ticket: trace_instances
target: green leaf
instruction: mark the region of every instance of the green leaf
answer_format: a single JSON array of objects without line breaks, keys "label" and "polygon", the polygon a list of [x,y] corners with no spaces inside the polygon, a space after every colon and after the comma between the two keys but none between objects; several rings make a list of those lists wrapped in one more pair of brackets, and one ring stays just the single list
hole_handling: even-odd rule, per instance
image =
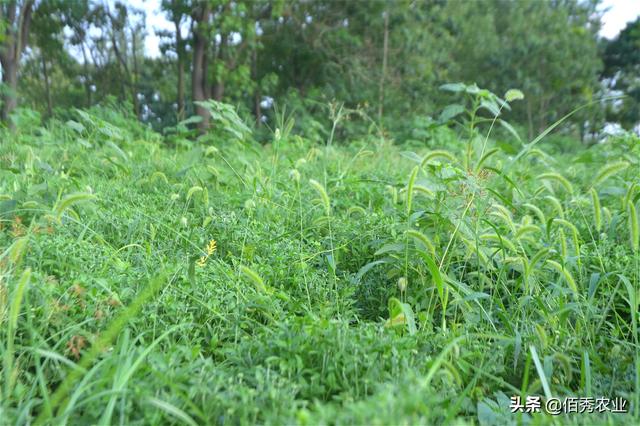
[{"label": "green leaf", "polygon": [[419,164],[422,162],[422,157],[420,156],[416,153],[411,151],[402,151],[401,150],[400,155],[413,161]]},{"label": "green leaf", "polygon": [[376,256],[391,252],[399,253],[404,251],[405,249],[405,244],[403,243],[390,243],[384,245],[373,254]]},{"label": "green leaf", "polygon": [[389,328],[406,327],[410,335],[414,335],[417,331],[414,314],[410,305],[406,303],[402,303],[399,299],[393,297],[388,300],[389,318],[385,323],[385,327]]},{"label": "green leaf", "polygon": [[72,130],[73,130],[79,134],[85,131],[86,129],[84,125],[73,120],[68,120],[65,124],[67,125],[66,126]]},{"label": "green leaf", "polygon": [[480,107],[485,109],[490,112],[493,116],[498,116],[500,113],[500,109],[499,107],[494,101],[483,99],[480,104]]},{"label": "green leaf", "polygon": [[439,298],[440,298],[444,308],[446,308],[445,289],[445,283],[440,271],[437,265],[434,261],[425,251],[419,250],[419,252],[423,258],[435,283]]},{"label": "green leaf", "polygon": [[519,135],[515,129],[507,122],[501,119],[498,119],[499,124],[515,137],[521,143],[521,139]]},{"label": "green leaf", "polygon": [[465,88],[466,93],[474,95],[480,94],[483,95],[482,91],[484,94],[485,95],[489,92],[485,90],[483,91],[474,83],[475,84],[470,85]]},{"label": "green leaf", "polygon": [[380,259],[382,260],[378,260],[371,262],[370,262],[365,265],[359,270],[354,279],[355,284],[356,283],[360,282],[361,278],[370,270],[374,267],[380,264],[389,263],[389,260],[385,259]]},{"label": "green leaf", "polygon": [[179,408],[168,402],[159,399],[154,397],[147,397],[145,401],[168,414],[174,418],[179,420],[188,425],[192,426],[196,426],[197,424],[188,414]]},{"label": "green leaf", "polygon": [[442,85],[440,87],[441,91],[442,90],[454,92],[454,93],[461,92],[467,89],[467,85],[463,83],[450,83]]},{"label": "green leaf", "polygon": [[460,114],[464,112],[465,110],[464,106],[457,104],[452,104],[447,106],[446,106],[440,115],[439,120],[440,122],[445,123]]}]

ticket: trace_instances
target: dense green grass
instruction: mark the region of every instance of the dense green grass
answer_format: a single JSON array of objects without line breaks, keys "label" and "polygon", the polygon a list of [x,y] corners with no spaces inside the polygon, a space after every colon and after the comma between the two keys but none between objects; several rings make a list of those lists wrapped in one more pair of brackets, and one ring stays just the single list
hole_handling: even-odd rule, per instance
[{"label": "dense green grass", "polygon": [[[23,124],[15,134],[3,133],[0,148],[0,279],[1,423],[204,424],[413,424],[422,423],[503,424],[507,422],[629,424],[639,422],[640,365],[637,316],[640,282],[638,238],[640,140],[629,136],[587,149],[576,148],[565,151],[545,140],[522,155],[519,143],[477,148],[484,140],[443,144],[437,139],[414,150],[371,137],[342,146],[338,138],[329,146],[280,131],[268,146],[225,140],[167,145],[161,137],[112,111],[95,109],[68,123],[51,122],[46,128]],[[509,413],[510,395],[625,397],[632,403],[630,414],[588,414],[558,417]]]}]

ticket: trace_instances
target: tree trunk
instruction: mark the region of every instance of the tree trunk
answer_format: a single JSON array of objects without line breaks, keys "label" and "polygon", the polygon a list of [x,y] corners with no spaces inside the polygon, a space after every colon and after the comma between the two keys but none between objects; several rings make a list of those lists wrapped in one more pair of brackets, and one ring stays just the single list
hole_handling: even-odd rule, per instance
[{"label": "tree trunk", "polygon": [[[206,63],[206,52],[209,39],[205,33],[206,26],[211,12],[208,5],[204,5],[194,16],[195,26],[193,33],[194,40],[193,45],[192,91],[192,98],[194,102],[207,100]],[[209,128],[210,117],[209,112],[204,108],[196,104],[195,108],[196,114],[202,118],[201,122],[198,124],[198,128],[201,132],[205,132]]]},{"label": "tree trunk", "polygon": [[178,58],[178,79],[177,86],[178,84],[177,99],[177,106],[178,120],[183,120],[185,113],[185,103],[184,72],[184,66],[182,62],[182,58]]},{"label": "tree trunk", "polygon": [[[121,53],[116,39],[115,30],[111,30],[111,40],[112,48],[120,66],[118,67],[120,72],[122,70],[125,74],[120,76],[121,80],[121,84],[120,87],[123,100],[126,99],[126,91],[127,81],[129,77],[129,73],[127,64],[125,59]],[[115,19],[111,17],[112,21]]]},{"label": "tree trunk", "polygon": [[128,88],[132,97],[132,100],[134,112],[139,119],[140,115],[140,111],[139,102],[137,96],[137,88],[135,80],[135,74],[136,60],[135,62],[136,46],[135,34],[133,30],[131,30],[132,38],[132,51],[134,72],[131,71],[128,64],[128,53],[126,41],[126,29],[122,28],[120,35],[124,45],[122,51],[120,48],[116,36],[116,18],[109,13],[108,15],[111,21],[112,28],[111,31],[111,42],[114,53],[121,67],[124,74],[122,80],[121,88],[123,98],[126,99],[127,88]]},{"label": "tree trunk", "polygon": [[[225,87],[223,77],[219,75],[216,75],[216,80],[213,85],[211,94],[213,99],[217,101],[221,101],[224,95]],[[220,42],[220,46],[217,53],[216,60],[225,63],[226,50],[228,38],[226,34],[222,34]]]},{"label": "tree trunk", "polygon": [[46,61],[44,56],[41,52],[41,58],[43,74],[45,93],[47,104],[47,116],[50,117],[52,116],[52,100],[50,86],[50,82],[47,67]]},{"label": "tree trunk", "polygon": [[88,61],[85,49],[84,40],[81,44],[81,46],[83,57],[83,68],[85,76],[84,87],[85,85],[85,90],[87,98],[87,108],[91,107],[92,101],[91,86],[90,79],[90,75],[88,65]]},{"label": "tree trunk", "polygon": [[257,48],[254,46],[252,53],[252,76],[255,83],[254,100],[254,112],[256,123],[256,127],[260,126],[262,122],[261,103],[261,94],[260,85],[258,80],[257,57]]},{"label": "tree trunk", "polygon": [[136,116],[140,121],[141,118],[141,108],[139,104],[138,95],[138,79],[139,73],[137,55],[137,48],[136,35],[134,29],[131,29],[132,49],[133,72],[130,78],[132,95],[134,100],[134,109]]},{"label": "tree trunk", "polygon": [[0,63],[2,67],[2,81],[8,88],[2,96],[3,105],[0,118],[11,128],[15,127],[9,119],[10,115],[17,106],[17,91],[19,62],[24,48],[27,44],[30,24],[34,4],[34,0],[24,0],[19,8],[19,15],[17,1],[13,0],[0,6],[0,20],[4,21],[4,26],[5,30],[0,39]]},{"label": "tree trunk", "polygon": [[208,39],[205,47],[203,61],[203,86],[204,94],[206,99],[210,99],[212,96],[212,89],[208,82],[209,71],[210,55],[209,49],[210,45],[210,41]]},{"label": "tree trunk", "polygon": [[388,11],[385,10],[384,15],[384,27],[383,50],[383,54],[382,69],[380,81],[379,86],[379,100],[378,117],[378,121],[381,126],[382,122],[384,103],[384,89],[386,73],[388,56],[389,15]]},{"label": "tree trunk", "polygon": [[17,98],[16,94],[17,88],[17,76],[18,66],[17,61],[12,59],[10,60],[2,60],[2,67],[3,71],[2,80],[3,84],[8,88],[7,92],[3,94],[2,121],[8,124],[10,128],[13,128],[13,124],[9,119],[12,112],[17,106]]},{"label": "tree trunk", "polygon": [[177,65],[177,75],[178,79],[177,84],[177,116],[179,122],[184,119],[184,71],[184,59],[183,44],[180,26],[180,20],[174,21],[176,36],[176,43]]},{"label": "tree trunk", "polygon": [[218,80],[214,85],[213,89],[212,98],[217,101],[221,101],[224,95],[225,85],[224,87],[224,82],[220,80]]}]

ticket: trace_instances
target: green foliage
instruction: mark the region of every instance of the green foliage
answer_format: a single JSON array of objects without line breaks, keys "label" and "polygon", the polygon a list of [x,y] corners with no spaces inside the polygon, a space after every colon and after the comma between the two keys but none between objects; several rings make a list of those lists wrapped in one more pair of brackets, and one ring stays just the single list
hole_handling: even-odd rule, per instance
[{"label": "green foliage", "polygon": [[640,17],[634,21],[629,23],[614,40],[606,42],[603,55],[604,67],[603,74],[610,88],[617,91],[621,91],[627,95],[624,99],[611,105],[608,118],[620,122],[624,128],[631,129],[640,122],[640,84],[637,77],[640,70]]},{"label": "green foliage", "polygon": [[[331,134],[333,119],[329,119],[325,105],[340,105],[351,112],[334,134],[335,141],[348,141],[368,133],[383,134],[394,140],[428,142],[447,130],[437,124],[461,116],[464,108],[437,87],[449,81],[470,81],[497,94],[512,86],[522,89],[508,91],[507,102],[520,100],[509,114],[509,123],[500,119],[495,123],[508,143],[528,129],[529,140],[577,106],[601,97],[600,76],[613,90],[622,90],[629,97],[605,108],[597,102],[569,118],[582,139],[597,138],[606,116],[631,129],[637,116],[634,51],[637,24],[630,24],[617,40],[598,46],[599,13],[595,9],[596,2],[572,0],[553,2],[530,0],[432,1],[372,0],[365,4],[330,0],[287,2],[279,0],[194,2],[190,0],[165,0],[160,3],[172,30],[157,31],[161,39],[159,58],[149,58],[143,48],[149,28],[142,11],[126,2],[104,3],[86,0],[73,1],[52,0],[36,2],[31,29],[31,51],[22,62],[17,90],[21,105],[38,111],[46,118],[63,116],[70,107],[90,107],[112,97],[129,104],[134,115],[157,130],[181,127],[194,111],[194,100],[207,98],[233,105],[246,123],[255,123],[257,140],[266,140],[267,127],[275,126],[274,101],[297,111],[297,132],[315,138]],[[192,56],[198,33],[204,39],[203,95],[193,98],[194,69]],[[195,23],[196,9],[209,11],[207,22]],[[485,99],[483,107],[494,112],[502,106]],[[379,117],[379,123],[372,124],[370,117]],[[0,88],[3,92],[15,90],[7,86]],[[185,140],[177,135],[175,144]]]},{"label": "green foliage", "polygon": [[214,129],[220,131],[224,137],[226,132],[226,135],[241,141],[250,134],[250,130],[238,115],[235,109],[230,105],[212,100],[209,100],[201,102],[196,102],[196,104],[206,109],[210,114],[213,121]]},{"label": "green foliage", "polygon": [[[15,131],[0,130],[0,184],[0,333],[1,371],[0,418],[12,424],[96,423],[277,424],[499,424],[524,421],[552,424],[558,420],[545,414],[513,415],[508,408],[509,396],[529,395],[626,397],[632,405],[630,414],[595,413],[570,420],[576,423],[638,423],[638,310],[639,263],[640,139],[629,134],[586,149],[577,142],[564,152],[542,137],[507,154],[491,135],[491,123],[506,101],[473,85],[447,86],[465,100],[464,111],[453,119],[461,126],[430,136],[429,147],[399,148],[374,132],[349,144],[331,144],[331,132],[311,141],[296,132],[297,116],[282,114],[268,144],[256,144],[234,107],[211,102],[213,125],[211,145],[194,142],[187,123],[164,139],[122,108],[99,107],[71,111],[41,127],[26,118]],[[335,103],[332,119],[335,137],[347,114],[357,114]],[[517,101],[517,92],[504,97]]]},{"label": "green foliage", "polygon": [[[527,127],[530,139],[577,106],[598,97],[598,75],[602,67],[598,51],[595,3],[573,0],[561,2],[526,0],[514,2],[502,0],[482,1],[481,7],[475,2],[454,1],[446,3],[446,9],[455,43],[450,49],[454,71],[449,78],[464,81],[474,81],[479,85],[497,93],[509,87],[518,87],[525,95],[523,101],[514,106],[511,120]],[[576,122],[594,121],[593,109],[578,117],[573,117]]]}]

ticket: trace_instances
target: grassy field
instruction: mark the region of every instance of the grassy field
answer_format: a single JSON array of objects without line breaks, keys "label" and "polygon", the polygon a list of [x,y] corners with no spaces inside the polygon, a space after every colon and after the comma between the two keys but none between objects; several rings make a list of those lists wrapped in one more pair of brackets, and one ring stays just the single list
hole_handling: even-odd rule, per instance
[{"label": "grassy field", "polygon": [[[110,109],[77,112],[71,122],[52,122],[45,127],[21,125],[15,133],[3,132],[0,147],[0,345],[1,357],[0,424],[452,424],[636,424],[640,419],[640,359],[638,347],[640,139],[628,135],[588,149],[542,141],[534,145],[459,140],[409,147],[370,137],[344,144],[337,136],[330,145],[292,135],[284,125],[267,145],[223,139],[197,143],[173,138],[170,142]],[[631,412],[553,415],[509,412],[510,397],[527,395],[626,398]]]}]

